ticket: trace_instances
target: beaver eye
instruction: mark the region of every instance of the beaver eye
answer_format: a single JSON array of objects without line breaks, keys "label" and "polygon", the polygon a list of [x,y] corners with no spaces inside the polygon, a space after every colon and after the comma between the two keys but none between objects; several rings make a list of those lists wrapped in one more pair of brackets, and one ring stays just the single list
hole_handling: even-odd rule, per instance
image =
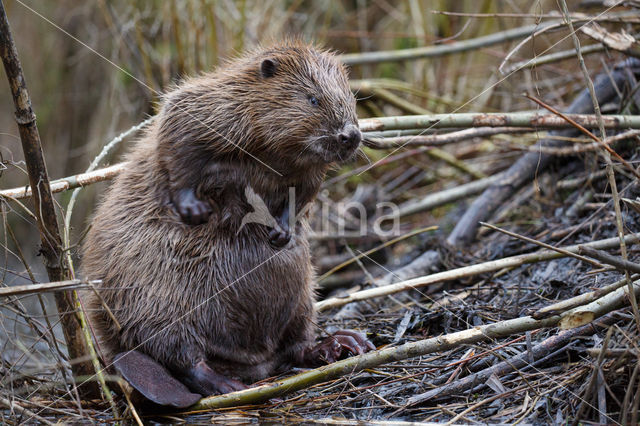
[{"label": "beaver eye", "polygon": [[316,106],[318,106],[319,102],[317,98],[314,96],[310,95],[309,94],[308,99],[311,105]]}]

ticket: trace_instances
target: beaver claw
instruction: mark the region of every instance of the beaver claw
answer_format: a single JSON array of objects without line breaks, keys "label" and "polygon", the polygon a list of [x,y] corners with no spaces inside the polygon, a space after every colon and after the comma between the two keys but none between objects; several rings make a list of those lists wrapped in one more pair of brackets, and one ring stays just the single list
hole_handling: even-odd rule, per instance
[{"label": "beaver claw", "polygon": [[212,210],[211,206],[206,202],[198,199],[192,189],[181,189],[178,193],[173,202],[182,219],[186,224],[193,225],[198,225],[206,222],[211,214]]},{"label": "beaver claw", "polygon": [[275,248],[281,248],[287,245],[291,238],[289,219],[290,213],[288,204],[283,207],[281,212],[275,217],[277,224],[270,230],[269,235],[269,241],[271,245]]},{"label": "beaver claw", "polygon": [[304,355],[305,364],[311,367],[315,367],[340,360],[350,356],[363,354],[377,348],[362,334],[351,330],[340,330],[327,338],[314,347],[309,349]]},{"label": "beaver claw", "polygon": [[269,234],[269,241],[271,245],[275,248],[281,248],[287,245],[291,238],[290,232],[284,229],[272,228]]}]

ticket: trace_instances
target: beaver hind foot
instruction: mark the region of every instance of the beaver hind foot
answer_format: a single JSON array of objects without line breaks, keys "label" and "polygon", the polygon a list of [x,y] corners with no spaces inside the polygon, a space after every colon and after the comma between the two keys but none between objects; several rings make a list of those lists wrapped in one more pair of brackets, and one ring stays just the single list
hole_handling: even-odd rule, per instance
[{"label": "beaver hind foot", "polygon": [[179,371],[181,382],[172,376],[170,372],[149,356],[135,350],[118,353],[114,358],[113,364],[117,372],[137,391],[148,400],[159,405],[170,406],[178,408],[186,408],[196,403],[201,397],[216,394],[223,394],[246,389],[246,385],[236,380],[227,377],[214,371],[203,359],[192,366]]},{"label": "beaver hind foot", "polygon": [[201,397],[201,395],[190,391],[185,385],[176,379],[161,365],[156,361],[143,353],[133,350],[117,354],[113,360],[113,364],[117,372],[137,391],[150,401],[156,404],[181,408],[186,408],[196,403]]},{"label": "beaver hind foot", "polygon": [[365,353],[376,349],[372,342],[367,339],[363,334],[350,330],[339,330],[328,337],[314,347],[310,348],[303,352],[303,361],[306,366],[311,367],[318,367],[322,365],[332,363],[350,356],[361,355]]},{"label": "beaver hind foot", "polygon": [[249,387],[236,380],[227,377],[215,371],[202,359],[193,366],[182,372],[184,374],[183,381],[190,389],[199,393],[204,396],[216,394],[223,394],[246,389]]}]

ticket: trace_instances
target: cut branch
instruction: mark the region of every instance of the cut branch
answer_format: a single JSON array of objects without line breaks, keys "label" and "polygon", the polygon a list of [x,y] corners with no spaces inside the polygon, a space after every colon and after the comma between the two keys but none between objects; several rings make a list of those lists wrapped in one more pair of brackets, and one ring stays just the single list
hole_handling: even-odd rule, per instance
[{"label": "cut branch", "polygon": [[[447,243],[455,247],[467,244],[474,239],[480,222],[488,219],[498,207],[523,185],[530,181],[548,165],[552,157],[548,154],[536,152],[529,152],[523,156],[507,170],[503,174],[503,178],[484,191],[482,195],[476,199],[468,209],[447,238]],[[618,100],[618,89],[629,86],[633,86],[633,81],[640,72],[640,60],[633,58],[618,64],[610,73],[603,72],[595,79],[595,89],[599,104]],[[585,88],[574,100],[568,109],[565,115],[584,127],[598,128],[598,121],[596,115],[589,115],[590,126],[584,126],[585,123],[574,119],[582,114],[593,112],[593,105],[589,91]],[[562,146],[561,142],[555,141],[551,138],[547,138],[540,141],[537,145],[543,148]],[[553,136],[570,136],[569,131],[556,132]],[[610,116],[602,116],[605,126],[610,124]],[[556,116],[554,120],[563,120]]]},{"label": "cut branch", "polygon": [[[128,163],[124,162],[88,173],[84,173],[59,179],[51,182],[50,187],[52,193],[57,193],[114,178],[127,167]],[[5,197],[11,199],[21,199],[31,197],[32,193],[30,185],[27,187],[16,188],[0,191],[0,197]]]},{"label": "cut branch", "polygon": [[[405,116],[383,117],[365,119],[359,120],[360,128],[364,132],[391,130],[418,129],[459,128],[480,127],[530,127],[535,129],[572,128],[565,119],[554,114],[543,114],[532,112],[516,112],[514,113],[458,113]],[[640,115],[603,115],[605,127],[610,128],[640,128]],[[565,115],[582,126],[588,128],[598,128],[597,116],[590,114],[570,113]]]},{"label": "cut branch", "polygon": [[[385,296],[450,280],[458,279],[496,271],[506,268],[555,259],[566,256],[556,251],[548,250],[543,250],[533,253],[513,256],[468,266],[400,282],[381,287],[373,288],[352,293],[347,296],[329,298],[316,303],[316,310],[321,311],[342,306],[352,302]],[[620,240],[616,237],[587,243],[581,245],[599,249],[618,247]],[[640,241],[640,235],[627,235],[624,240],[628,243],[634,243]],[[574,245],[563,248],[566,252],[577,253],[580,245]]]},{"label": "cut branch", "polygon": [[[350,358],[315,369],[272,383],[232,393],[204,398],[191,408],[195,410],[212,409],[258,403],[340,377],[392,362],[437,352],[446,351],[467,344],[472,344],[487,340],[505,337],[541,328],[554,327],[563,320],[576,317],[595,319],[626,305],[628,301],[627,288],[622,288],[585,306],[578,307],[561,316],[554,316],[539,321],[527,316],[476,327],[461,331],[406,344],[396,347],[386,348]],[[635,296],[640,292],[640,285],[634,285]],[[589,321],[583,321],[575,326],[585,325]],[[589,315],[585,316],[586,311]]]}]

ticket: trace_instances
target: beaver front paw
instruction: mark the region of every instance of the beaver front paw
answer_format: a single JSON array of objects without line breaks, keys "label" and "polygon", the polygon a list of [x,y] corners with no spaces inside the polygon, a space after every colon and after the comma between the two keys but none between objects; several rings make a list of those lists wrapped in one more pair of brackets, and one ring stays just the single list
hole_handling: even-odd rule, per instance
[{"label": "beaver front paw", "polygon": [[289,231],[285,229],[277,228],[272,228],[269,234],[269,241],[271,245],[275,248],[281,248],[287,245],[291,239],[291,235]]},{"label": "beaver front paw", "polygon": [[201,200],[196,197],[195,192],[191,189],[181,189],[173,199],[173,203],[184,222],[190,225],[198,225],[206,222],[211,214],[212,209],[209,203]]}]

